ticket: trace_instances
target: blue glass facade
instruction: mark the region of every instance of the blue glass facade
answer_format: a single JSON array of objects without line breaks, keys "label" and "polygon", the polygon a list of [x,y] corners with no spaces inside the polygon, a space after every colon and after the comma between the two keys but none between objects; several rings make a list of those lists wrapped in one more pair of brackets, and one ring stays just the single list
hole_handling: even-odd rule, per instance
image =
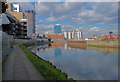
[{"label": "blue glass facade", "polygon": [[59,25],[55,25],[54,28],[54,33],[57,34],[61,34],[61,26]]},{"label": "blue glass facade", "polygon": [[55,50],[54,54],[55,56],[59,56],[63,53],[62,52],[61,48],[56,48],[55,46]]}]

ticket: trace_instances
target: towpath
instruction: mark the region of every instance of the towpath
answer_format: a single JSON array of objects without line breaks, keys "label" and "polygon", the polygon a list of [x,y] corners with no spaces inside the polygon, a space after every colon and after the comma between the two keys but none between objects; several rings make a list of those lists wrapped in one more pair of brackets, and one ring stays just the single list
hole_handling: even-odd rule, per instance
[{"label": "towpath", "polygon": [[22,50],[21,49],[20,47],[19,49],[19,45],[15,45],[14,48],[13,52],[9,55],[6,62],[5,63],[2,80],[44,80],[44,77],[38,72],[34,66],[29,60]]}]

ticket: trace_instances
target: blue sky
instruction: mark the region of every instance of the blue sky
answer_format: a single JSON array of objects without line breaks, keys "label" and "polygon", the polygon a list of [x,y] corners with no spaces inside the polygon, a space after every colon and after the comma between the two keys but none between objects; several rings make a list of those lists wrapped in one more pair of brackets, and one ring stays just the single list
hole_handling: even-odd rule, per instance
[{"label": "blue sky", "polygon": [[[38,2],[35,7],[36,19],[36,28],[37,26],[36,32],[39,33],[43,33],[48,32],[52,33],[53,32],[53,28],[55,24],[61,24],[63,33],[65,31],[69,31],[76,30],[76,29],[83,32],[84,36],[93,36],[95,34],[99,34],[97,35],[104,34],[105,34],[109,32],[110,31],[114,31],[112,32],[117,33],[118,25],[118,3],[116,2],[81,2],[63,2],[67,0],[58,0],[61,2]],[[20,4],[23,9],[33,9],[34,2],[29,2],[25,5],[22,3]],[[32,3],[32,7],[31,5]]]}]

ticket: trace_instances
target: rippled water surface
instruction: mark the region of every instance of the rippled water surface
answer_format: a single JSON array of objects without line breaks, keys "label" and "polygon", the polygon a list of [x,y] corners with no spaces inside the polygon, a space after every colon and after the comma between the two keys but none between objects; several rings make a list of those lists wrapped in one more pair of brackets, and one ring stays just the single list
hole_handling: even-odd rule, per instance
[{"label": "rippled water surface", "polygon": [[69,77],[74,79],[75,80],[118,80],[118,54],[116,49],[112,49],[96,48],[88,48],[84,49],[80,48],[72,48],[68,46],[66,45],[68,44],[58,43],[56,44],[52,44],[52,45],[48,47],[48,45],[38,46],[32,46],[31,48],[32,52],[36,53],[39,56],[45,60],[52,62],[57,68],[61,69],[61,71],[67,73]]}]

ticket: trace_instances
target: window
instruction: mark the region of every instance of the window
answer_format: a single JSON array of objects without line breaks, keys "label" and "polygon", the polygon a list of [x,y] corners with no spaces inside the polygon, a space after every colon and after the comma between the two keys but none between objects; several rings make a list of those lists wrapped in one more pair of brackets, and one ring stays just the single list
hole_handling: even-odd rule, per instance
[{"label": "window", "polygon": [[7,9],[9,9],[9,6],[7,6]]},{"label": "window", "polygon": [[14,8],[14,12],[17,12],[17,8],[15,6]]},{"label": "window", "polygon": [[14,8],[14,10],[17,10],[17,8]]},{"label": "window", "polygon": [[6,12],[9,12],[9,10],[6,10]]}]

